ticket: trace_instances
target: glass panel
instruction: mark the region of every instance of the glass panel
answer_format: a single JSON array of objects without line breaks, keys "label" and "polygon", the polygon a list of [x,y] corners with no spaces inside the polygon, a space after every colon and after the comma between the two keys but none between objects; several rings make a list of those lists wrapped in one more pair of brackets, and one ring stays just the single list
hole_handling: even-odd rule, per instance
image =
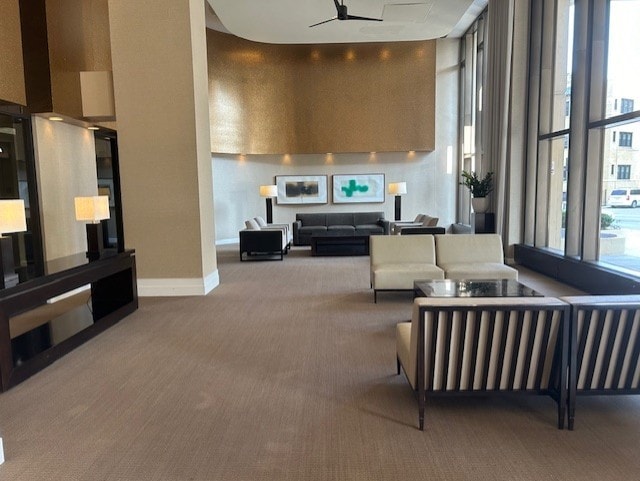
[{"label": "glass panel", "polygon": [[[638,47],[640,43],[640,30],[637,23],[640,18],[640,0],[611,0],[609,4],[610,10],[607,67],[607,83],[606,118],[640,110],[640,84],[638,80],[640,76],[640,51]],[[625,129],[621,129],[620,135]]]},{"label": "glass panel", "polygon": [[[600,261],[640,272],[640,207],[640,181],[640,150],[636,145],[640,130],[640,121],[605,129],[602,163],[602,177],[603,175],[600,244]],[[628,134],[629,142],[622,142],[623,134]]]},{"label": "glass panel", "polygon": [[25,206],[25,214],[28,231],[16,233],[4,234],[12,239],[13,256],[15,272],[6,274],[5,285],[9,287],[40,274],[42,269],[40,257],[40,232],[34,181],[35,177],[34,163],[31,155],[30,124],[28,119],[7,114],[0,114],[0,199],[23,199]]},{"label": "glass panel", "polygon": [[569,136],[566,135],[545,141],[549,143],[550,160],[549,167],[549,180],[547,196],[548,207],[547,212],[547,247],[552,250],[564,253],[565,243],[566,214],[567,204],[567,164],[568,158]]},{"label": "glass panel", "polygon": [[9,321],[12,353],[14,366],[19,366],[35,356],[64,341],[93,324],[94,320],[92,314],[90,285],[84,289],[79,289],[66,295],[51,299],[44,305],[12,318]]},{"label": "glass panel", "polygon": [[[551,30],[553,25],[547,24],[543,27],[546,31],[544,36],[546,40],[543,44],[546,49],[543,58],[543,73],[541,81],[541,116],[540,133],[544,134],[558,132],[569,128],[570,110],[572,56],[573,44],[574,16],[574,0],[559,0],[555,2],[557,29]],[[556,34],[553,38],[549,38],[552,31]]]},{"label": "glass panel", "polygon": [[105,247],[116,248],[118,235],[117,228],[115,204],[115,195],[112,148],[110,139],[96,136],[95,139],[98,186],[98,195],[105,195],[109,197],[110,217],[103,225],[104,243]]}]

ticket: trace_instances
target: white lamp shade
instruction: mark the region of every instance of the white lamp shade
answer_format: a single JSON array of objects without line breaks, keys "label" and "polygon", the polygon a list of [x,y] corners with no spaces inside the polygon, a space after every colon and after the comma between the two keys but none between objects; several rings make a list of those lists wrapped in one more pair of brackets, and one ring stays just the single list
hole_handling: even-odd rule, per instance
[{"label": "white lamp shade", "polygon": [[23,232],[27,230],[26,226],[26,222],[24,201],[21,199],[12,199],[8,200],[0,200],[0,235],[6,233]]},{"label": "white lamp shade", "polygon": [[397,182],[395,183],[389,183],[388,188],[388,193],[392,195],[402,195],[407,193],[407,187],[406,182]]},{"label": "white lamp shade", "polygon": [[277,197],[277,185],[261,185],[260,188],[260,196],[263,197]]},{"label": "white lamp shade", "polygon": [[110,218],[109,205],[109,196],[94,196],[90,197],[75,197],[75,206],[76,220],[81,221],[98,222],[101,220]]}]

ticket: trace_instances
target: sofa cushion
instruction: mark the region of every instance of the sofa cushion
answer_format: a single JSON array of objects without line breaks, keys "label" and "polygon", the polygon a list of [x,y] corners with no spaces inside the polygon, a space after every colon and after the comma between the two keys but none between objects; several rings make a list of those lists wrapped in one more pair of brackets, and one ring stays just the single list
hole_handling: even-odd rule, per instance
[{"label": "sofa cushion", "polygon": [[353,213],[330,213],[326,215],[326,226],[332,226],[334,225],[339,226],[354,226],[354,217]]},{"label": "sofa cushion", "polygon": [[373,285],[375,289],[412,290],[415,280],[438,279],[444,279],[444,274],[443,270],[432,264],[426,263],[393,263],[395,264],[373,265]]},{"label": "sofa cushion", "polygon": [[327,226],[327,214],[323,213],[306,213],[304,214],[296,214],[296,220],[300,220],[303,226]]},{"label": "sofa cushion", "polygon": [[355,225],[355,232],[358,234],[384,234],[384,229],[382,226],[374,224],[366,224],[362,225]]},{"label": "sofa cushion", "polygon": [[471,234],[449,235],[435,235],[437,264],[441,266],[445,264],[456,263],[468,263],[483,262],[498,263],[502,264],[504,260],[501,237],[497,234]]},{"label": "sofa cushion", "polygon": [[398,263],[428,263],[434,265],[436,264],[435,244],[433,235],[416,235],[414,236],[374,236],[370,238],[371,254],[371,265],[389,264]]},{"label": "sofa cushion", "polygon": [[476,280],[483,279],[518,279],[518,272],[517,270],[502,263],[486,262],[464,263],[449,263],[443,264],[438,261],[438,266],[444,270],[447,279],[463,280],[476,279]]},{"label": "sofa cushion", "polygon": [[438,217],[433,217],[426,215],[425,214],[422,218],[422,225],[426,227],[432,227],[437,226],[439,219]]},{"label": "sofa cushion", "polygon": [[247,229],[252,230],[260,230],[260,227],[258,223],[253,219],[248,219],[250,220],[245,221],[245,225]]},{"label": "sofa cushion", "polygon": [[305,227],[301,227],[298,231],[299,235],[305,236],[318,235],[322,235],[327,233],[327,227],[325,226],[309,226]]},{"label": "sofa cushion", "polygon": [[326,231],[332,235],[353,235],[355,232],[355,227],[352,225],[329,225]]},{"label": "sofa cushion", "polygon": [[353,224],[357,226],[360,225],[368,225],[373,224],[380,225],[378,221],[384,220],[384,212],[357,212],[353,214]]}]

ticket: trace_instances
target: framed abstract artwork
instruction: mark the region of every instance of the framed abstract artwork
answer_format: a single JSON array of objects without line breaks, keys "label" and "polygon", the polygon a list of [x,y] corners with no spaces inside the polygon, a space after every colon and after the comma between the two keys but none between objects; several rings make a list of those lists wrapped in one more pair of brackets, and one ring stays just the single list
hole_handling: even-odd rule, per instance
[{"label": "framed abstract artwork", "polygon": [[384,174],[353,174],[351,175],[333,175],[333,203],[382,203],[385,199],[385,178]]},{"label": "framed abstract artwork", "polygon": [[326,204],[328,200],[327,175],[321,175],[297,176],[289,175],[276,176],[277,194],[277,204]]}]

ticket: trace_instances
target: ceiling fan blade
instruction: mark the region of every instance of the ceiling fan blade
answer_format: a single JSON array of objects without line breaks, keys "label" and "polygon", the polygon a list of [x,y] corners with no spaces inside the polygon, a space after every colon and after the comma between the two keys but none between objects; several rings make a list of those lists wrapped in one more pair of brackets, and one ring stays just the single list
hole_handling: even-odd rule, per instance
[{"label": "ceiling fan blade", "polygon": [[347,20],[357,20],[376,21],[382,21],[382,19],[376,18],[365,17],[352,15],[348,15],[347,18]]},{"label": "ceiling fan blade", "polygon": [[334,0],[335,5],[337,10],[339,10],[340,6],[340,2],[339,4],[338,0]]},{"label": "ceiling fan blade", "polygon": [[317,26],[334,20],[338,20],[336,19],[339,17],[335,16],[331,18],[330,19],[319,22],[315,24],[309,26],[309,28]]}]

